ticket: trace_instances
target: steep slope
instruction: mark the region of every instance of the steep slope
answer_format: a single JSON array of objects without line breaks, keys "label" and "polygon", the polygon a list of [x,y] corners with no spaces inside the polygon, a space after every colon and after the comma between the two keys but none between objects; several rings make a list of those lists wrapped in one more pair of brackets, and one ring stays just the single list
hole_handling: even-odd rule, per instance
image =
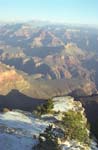
[{"label": "steep slope", "polygon": [[96,88],[93,82],[92,83],[89,79],[77,78],[69,79],[51,80],[35,80],[32,76],[28,76],[28,75],[16,70],[12,67],[7,66],[1,63],[0,66],[0,87],[3,87],[1,88],[0,89],[0,93],[1,95],[5,95],[9,93],[11,90],[15,89],[28,96],[35,98],[41,98],[46,99],[54,96],[68,94],[74,91],[79,89],[85,93],[85,94],[89,95],[95,92],[96,92]]},{"label": "steep slope", "polygon": [[6,95],[8,93],[13,89],[16,89],[23,93],[30,88],[30,84],[24,79],[22,75],[18,73],[15,69],[10,67],[3,64],[0,64],[0,87],[3,87],[1,88],[0,88],[0,92],[2,95]]}]

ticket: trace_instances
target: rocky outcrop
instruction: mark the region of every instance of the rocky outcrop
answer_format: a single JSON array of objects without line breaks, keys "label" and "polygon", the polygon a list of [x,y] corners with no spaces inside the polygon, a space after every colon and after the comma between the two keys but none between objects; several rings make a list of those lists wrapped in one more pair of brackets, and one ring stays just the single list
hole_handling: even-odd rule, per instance
[{"label": "rocky outcrop", "polygon": [[[78,141],[78,140],[67,138],[69,139],[64,138],[66,137],[66,130],[62,129],[62,125],[61,128],[59,128],[57,122],[62,120],[62,116],[63,117],[65,112],[73,111],[73,113],[80,113],[82,118],[81,119],[82,124],[86,124],[87,122],[87,120],[84,114],[84,108],[82,106],[81,102],[78,102],[74,101],[74,98],[69,96],[65,96],[67,97],[56,97],[52,99],[54,106],[52,110],[53,112],[53,114],[46,114],[41,116],[42,119],[45,119],[45,121],[49,121],[50,119],[50,123],[53,124],[53,129],[51,126],[48,128],[46,130],[42,135],[41,133],[41,137],[40,137],[44,143],[46,141],[48,140],[44,138],[46,137],[47,137],[46,132],[48,135],[48,129],[50,134],[51,132],[51,139],[55,137],[55,141],[57,137],[57,141],[59,148],[59,149],[64,150],[83,150],[81,149],[86,150],[94,150],[92,149],[96,150],[98,149],[94,141],[92,140],[91,139],[91,143],[90,145],[84,142],[84,143]],[[90,133],[90,132],[87,128],[85,125],[84,131],[86,127],[86,133],[90,139],[89,135]],[[38,145],[42,147],[43,147],[42,143],[41,145]],[[46,147],[46,150],[50,149]],[[46,145],[45,143],[44,147]],[[84,136],[83,138],[85,138]],[[77,131],[77,128],[76,129]],[[43,140],[44,139],[44,141]]]},{"label": "rocky outcrop", "polygon": [[[11,147],[14,150],[16,150],[18,147],[18,150],[29,150],[33,147],[34,148],[39,142],[38,138],[40,133],[44,132],[45,130],[50,124],[53,125],[53,132],[58,138],[58,143],[60,147],[61,150],[69,150],[67,149],[74,150],[82,150],[80,149],[87,150],[98,150],[97,146],[96,148],[96,143],[92,141],[90,146],[87,145],[73,139],[73,140],[64,139],[64,129],[63,131],[60,127],[58,128],[57,122],[59,118],[59,121],[64,112],[69,112],[67,111],[72,110],[74,114],[74,112],[81,112],[81,113],[83,117],[81,121],[84,123],[87,121],[84,115],[84,110],[80,102],[75,102],[73,98],[68,96],[66,97],[59,97],[53,98],[54,107],[53,110],[57,114],[46,114],[41,116],[41,118],[39,118],[31,113],[19,110],[14,110],[2,113],[0,113],[0,147],[2,147],[2,150],[10,150]],[[5,145],[4,143],[5,139],[7,139]],[[59,110],[59,113],[56,112]],[[88,134],[90,133],[87,130]],[[58,107],[59,105],[59,109]],[[47,146],[46,149],[47,150]]]}]

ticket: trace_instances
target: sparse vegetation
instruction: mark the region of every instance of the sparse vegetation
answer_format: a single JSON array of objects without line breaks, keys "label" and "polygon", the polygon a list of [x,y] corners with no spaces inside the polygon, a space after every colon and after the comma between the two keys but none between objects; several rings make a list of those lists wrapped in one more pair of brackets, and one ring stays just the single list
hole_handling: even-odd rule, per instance
[{"label": "sparse vegetation", "polygon": [[[84,116],[83,118],[83,114],[80,113],[82,112],[77,112],[70,110],[67,112],[65,112],[63,117],[62,120],[57,123],[56,122],[56,127],[54,128],[53,129],[52,125],[49,125],[44,132],[39,135],[39,144],[37,146],[38,149],[41,150],[59,150],[60,148],[60,143],[61,143],[67,140],[67,141],[72,140],[74,140],[78,142],[82,143],[86,146],[89,146],[90,142],[89,131],[86,129],[88,129],[88,125],[86,120]],[[50,102],[49,104],[51,104]],[[50,106],[49,108],[51,108]]]},{"label": "sparse vegetation", "polygon": [[90,142],[89,139],[89,134],[87,130],[87,126],[88,126],[86,121],[82,119],[84,118],[83,117],[81,113],[79,112],[69,111],[65,113],[63,119],[62,117],[62,122],[61,122],[63,127],[65,131],[65,134],[67,139],[70,139],[73,140],[71,139],[78,140],[79,142],[83,142],[88,144]]},{"label": "sparse vegetation", "polygon": [[38,106],[34,112],[36,114],[40,116],[40,115],[49,113],[53,113],[53,111],[52,111],[54,104],[53,106],[53,102],[50,98],[46,103],[40,106]]},{"label": "sparse vegetation", "polygon": [[44,132],[45,133],[41,133],[39,136],[39,145],[38,143],[37,147],[34,148],[37,150],[60,150],[57,139],[56,135],[55,137],[52,131],[52,125],[49,125]]}]

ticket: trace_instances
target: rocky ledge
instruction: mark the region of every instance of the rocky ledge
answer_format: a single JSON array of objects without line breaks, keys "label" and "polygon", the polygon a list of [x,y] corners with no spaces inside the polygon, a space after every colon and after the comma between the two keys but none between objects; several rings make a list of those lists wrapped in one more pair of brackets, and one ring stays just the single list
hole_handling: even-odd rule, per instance
[{"label": "rocky ledge", "polygon": [[[82,142],[78,140],[66,137],[67,131],[66,133],[66,128],[65,131],[63,126],[62,128],[62,119],[62,117],[64,122],[64,115],[67,113],[71,112],[76,114],[80,113],[82,118],[81,120],[83,127],[87,122],[87,120],[84,114],[84,109],[81,104],[80,102],[76,102],[72,97],[66,96],[68,97],[56,97],[51,100],[53,103],[51,111],[48,112],[40,115],[41,116],[38,116],[33,113],[26,112],[19,110],[14,110],[0,113],[0,146],[2,149],[3,150],[30,150],[34,149],[33,150],[37,149],[38,150],[43,150],[37,146],[40,144],[39,136],[42,140],[42,143],[46,140],[44,134],[47,128],[51,127],[52,138],[54,135],[57,140],[57,144],[61,150],[98,150],[96,142],[91,139],[89,144]],[[87,128],[86,131],[88,138],[90,133],[90,132]],[[48,148],[46,146],[44,150],[49,150],[49,145]],[[77,126],[76,131],[78,128]]]}]

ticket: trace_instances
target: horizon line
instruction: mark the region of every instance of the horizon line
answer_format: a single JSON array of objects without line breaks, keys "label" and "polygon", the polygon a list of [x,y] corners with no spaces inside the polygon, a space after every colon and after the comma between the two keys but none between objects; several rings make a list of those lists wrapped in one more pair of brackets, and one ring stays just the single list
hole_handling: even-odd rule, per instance
[{"label": "horizon line", "polygon": [[28,20],[21,19],[17,20],[0,20],[0,24],[8,24],[13,23],[11,24],[20,23],[27,23],[35,21],[36,22],[41,22],[49,24],[47,23],[51,24],[55,24],[53,25],[57,24],[58,26],[58,24],[63,25],[69,25],[82,26],[87,26],[91,27],[89,26],[93,27],[97,27],[98,25],[98,24],[95,24],[91,23],[93,24],[89,23],[84,23],[72,22],[60,21],[56,21],[44,19],[30,19]]}]

